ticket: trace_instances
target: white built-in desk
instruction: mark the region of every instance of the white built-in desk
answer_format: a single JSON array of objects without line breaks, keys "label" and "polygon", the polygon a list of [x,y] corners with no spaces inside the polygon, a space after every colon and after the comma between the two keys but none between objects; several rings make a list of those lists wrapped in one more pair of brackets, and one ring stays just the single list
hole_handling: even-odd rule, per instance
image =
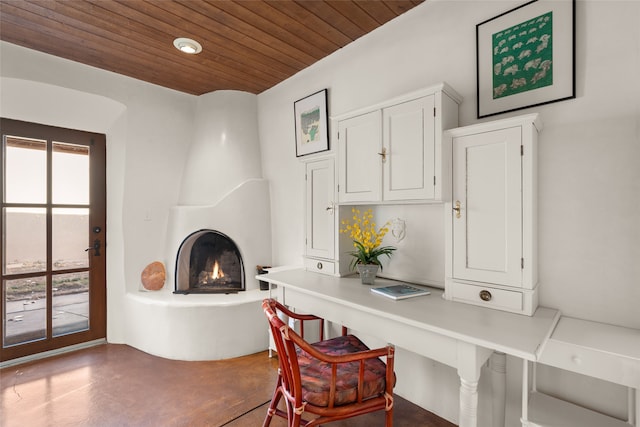
[{"label": "white built-in desk", "polygon": [[[298,269],[262,274],[258,278],[281,287],[283,302],[299,311],[313,313],[331,321],[379,338],[394,345],[456,368],[460,379],[459,426],[464,427],[477,427],[478,384],[482,365],[493,355],[497,363],[492,363],[497,380],[492,382],[496,387],[494,399],[498,404],[494,409],[494,425],[504,424],[505,353],[530,361],[537,361],[542,344],[548,339],[559,318],[558,310],[541,307],[531,317],[444,300],[440,289],[431,289],[431,295],[396,301],[370,292],[370,286],[362,285],[357,277],[337,277],[320,274]],[[384,279],[376,279],[376,285],[386,283]]]}]

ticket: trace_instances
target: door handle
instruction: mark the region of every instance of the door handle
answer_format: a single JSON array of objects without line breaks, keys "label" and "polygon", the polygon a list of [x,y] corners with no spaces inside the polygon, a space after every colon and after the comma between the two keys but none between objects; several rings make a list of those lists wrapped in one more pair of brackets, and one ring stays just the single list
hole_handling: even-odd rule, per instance
[{"label": "door handle", "polygon": [[94,256],[100,256],[100,247],[101,247],[99,239],[95,239],[93,244],[94,245],[86,249],[85,250],[85,251],[94,250]]},{"label": "door handle", "polygon": [[460,201],[456,201],[455,204],[456,205],[452,208],[456,213],[456,218],[458,218],[458,220],[461,216],[461,205]]}]

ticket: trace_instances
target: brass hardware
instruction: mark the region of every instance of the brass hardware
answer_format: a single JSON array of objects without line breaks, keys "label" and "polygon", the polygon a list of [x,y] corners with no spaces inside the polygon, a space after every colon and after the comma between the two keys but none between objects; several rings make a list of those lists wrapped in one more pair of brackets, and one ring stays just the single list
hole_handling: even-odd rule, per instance
[{"label": "brass hardware", "polygon": [[332,204],[325,208],[325,210],[331,214],[333,214],[334,208],[333,202]]},{"label": "brass hardware", "polygon": [[382,162],[384,163],[386,160],[387,153],[386,151],[386,147],[383,147],[382,150],[383,151],[377,154],[381,156],[382,156]]},{"label": "brass hardware", "polygon": [[458,218],[458,220],[461,216],[461,205],[460,201],[456,201],[455,204],[456,205],[452,208],[456,213],[456,218]]},{"label": "brass hardware", "polygon": [[320,262],[317,263],[317,268],[318,270],[322,270],[323,266],[324,265]]},{"label": "brass hardware", "polygon": [[487,302],[491,300],[492,299],[492,295],[489,291],[485,290],[481,290],[479,294],[480,299]]}]

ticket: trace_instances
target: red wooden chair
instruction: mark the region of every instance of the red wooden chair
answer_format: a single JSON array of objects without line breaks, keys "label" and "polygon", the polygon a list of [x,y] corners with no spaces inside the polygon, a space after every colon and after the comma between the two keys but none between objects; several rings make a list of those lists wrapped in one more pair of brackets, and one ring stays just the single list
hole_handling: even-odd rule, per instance
[{"label": "red wooden chair", "polygon": [[[269,426],[274,414],[287,419],[289,427],[315,426],[384,409],[386,417],[385,427],[393,427],[393,388],[395,384],[394,365],[394,347],[390,345],[383,348],[371,350],[355,336],[347,334],[343,327],[343,336],[323,341],[324,320],[316,316],[294,313],[273,299],[264,299],[262,306],[267,317],[276,346],[279,362],[279,374],[275,390],[263,426]],[[313,320],[319,321],[319,335],[321,341],[311,344],[304,340],[304,322]],[[287,325],[285,316],[300,321],[300,335]],[[282,397],[285,401],[286,411],[276,408]],[[304,414],[314,415],[307,420],[303,419]],[[382,361],[381,357],[386,358],[386,364]]]}]

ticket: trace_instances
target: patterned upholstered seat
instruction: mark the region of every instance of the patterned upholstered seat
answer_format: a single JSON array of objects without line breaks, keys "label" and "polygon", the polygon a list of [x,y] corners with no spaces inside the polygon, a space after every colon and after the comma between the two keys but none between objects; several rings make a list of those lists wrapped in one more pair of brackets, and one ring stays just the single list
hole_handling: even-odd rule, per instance
[{"label": "patterned upholstered seat", "polygon": [[[317,406],[329,406],[330,392],[331,364],[318,360],[300,348],[297,350],[301,376],[303,400]],[[334,405],[338,406],[356,402],[358,385],[359,362],[349,362],[337,365],[337,378]],[[383,394],[386,386],[385,376],[386,372],[386,365],[379,359],[367,359],[365,362],[363,392],[363,400]],[[369,350],[366,345],[353,335],[346,335],[312,344],[312,346],[327,355],[340,355]]]}]

